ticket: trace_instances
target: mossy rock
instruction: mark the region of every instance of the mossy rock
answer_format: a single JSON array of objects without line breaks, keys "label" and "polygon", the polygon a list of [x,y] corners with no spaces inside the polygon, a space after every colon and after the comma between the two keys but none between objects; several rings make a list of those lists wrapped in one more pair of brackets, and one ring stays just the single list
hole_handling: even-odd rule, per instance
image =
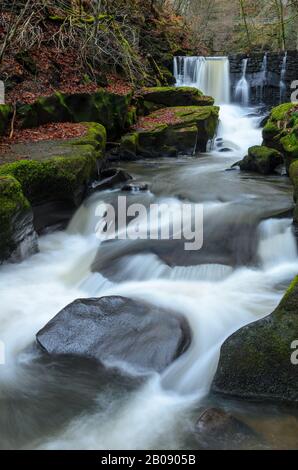
[{"label": "mossy rock", "polygon": [[[36,204],[46,200],[56,199],[60,200],[70,200],[76,206],[81,203],[86,186],[91,179],[96,177],[98,169],[97,162],[103,158],[106,141],[106,133],[104,127],[96,123],[84,123],[87,128],[87,132],[84,136],[66,141],[55,142],[57,149],[57,154],[47,158],[47,154],[43,155],[41,159],[38,155],[35,160],[21,160],[0,166],[0,175],[11,175],[19,181],[25,196],[27,197],[31,204]],[[41,145],[39,142],[30,144],[32,148],[37,147],[37,155]]]},{"label": "mossy rock", "polygon": [[212,392],[239,397],[243,399],[265,400],[277,402],[286,402],[298,405],[298,366],[291,363],[291,356],[293,352],[292,345],[298,338],[298,277],[296,277],[276,310],[266,318],[244,327],[227,339],[221,349],[219,365],[212,386]]},{"label": "mossy rock", "polygon": [[1,105],[0,103],[0,136],[5,134],[5,133],[9,126],[10,121],[12,116],[12,107],[9,105]]},{"label": "mossy rock", "polygon": [[152,88],[145,88],[143,91],[143,96],[145,101],[160,105],[164,107],[191,106],[212,106],[214,103],[214,99],[211,97],[204,96],[202,92],[195,88],[189,87],[156,87]]},{"label": "mossy rock", "polygon": [[126,95],[118,95],[104,91],[106,90],[100,90],[91,94],[86,93],[72,94],[65,94],[58,92],[48,97],[41,97],[32,104],[18,105],[18,117],[23,128],[33,128],[51,122],[94,122],[102,124],[106,129],[110,137],[117,137],[127,129],[127,123],[129,119],[130,106],[132,97],[131,93]]},{"label": "mossy rock", "polygon": [[22,245],[27,244],[26,249],[30,251],[35,251],[37,247],[35,234],[33,226],[33,216],[29,202],[24,196],[21,185],[13,176],[5,175],[1,175],[0,178],[0,263],[12,256],[16,259],[21,258]]},{"label": "mossy rock", "polygon": [[248,149],[248,154],[243,160],[238,163],[241,171],[247,171],[256,172],[261,174],[266,175],[273,173],[277,166],[283,164],[283,158],[282,154],[278,151],[274,149],[263,146],[254,146]]},{"label": "mossy rock", "polygon": [[292,103],[286,103],[276,107],[272,110],[268,121],[263,130],[263,140],[265,145],[271,148],[275,148],[283,154],[287,171],[289,171],[289,168],[292,162],[298,158],[298,106]]},{"label": "mossy rock", "polygon": [[206,151],[206,147],[209,140],[213,138],[217,129],[219,108],[215,107],[200,107],[191,106],[187,107],[165,108],[150,114],[147,118],[143,118],[142,124],[144,127],[137,130],[134,133],[124,136],[121,141],[120,153],[123,158],[135,158],[139,156],[147,157],[172,156],[179,154],[191,155],[201,151]]}]

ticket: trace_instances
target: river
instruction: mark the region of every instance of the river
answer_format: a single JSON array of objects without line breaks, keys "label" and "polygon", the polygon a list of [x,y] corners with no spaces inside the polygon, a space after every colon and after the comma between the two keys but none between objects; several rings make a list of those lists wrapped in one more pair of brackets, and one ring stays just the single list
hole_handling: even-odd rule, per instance
[{"label": "river", "polygon": [[[98,219],[94,212],[99,203],[115,204],[121,191],[116,189],[99,192],[84,202],[72,219],[67,230],[43,236],[39,241],[40,252],[19,264],[8,264],[0,267],[0,311],[1,339],[5,345],[6,363],[0,366],[1,399],[0,404],[0,440],[2,448],[69,449],[180,449],[200,447],[193,432],[193,425],[203,407],[211,404],[224,407],[243,419],[264,437],[255,446],[259,448],[292,448],[298,428],[298,420],[293,412],[275,407],[228,401],[208,395],[219,357],[220,347],[225,339],[242,326],[270,314],[278,304],[286,288],[298,270],[297,248],[291,225],[292,188],[287,178],[278,176],[261,177],[230,170],[231,165],[245,155],[248,147],[261,142],[260,110],[223,104],[220,113],[221,123],[212,150],[201,156],[159,160],[153,159],[120,163],[122,167],[138,181],[149,183],[150,191],[128,194],[128,202],[138,202],[148,207],[152,203],[165,203],[175,208],[185,202],[204,207],[204,245],[198,252],[186,252],[180,242],[118,240],[111,242],[100,241],[94,234]],[[79,370],[73,370],[71,363],[60,364],[42,357],[32,345],[36,334],[58,311],[77,298],[97,297],[111,294],[118,294],[143,300],[184,315],[191,326],[192,342],[189,350],[162,373],[134,380],[136,372],[121,364],[122,373],[112,370],[107,378],[90,374],[87,366]]]}]

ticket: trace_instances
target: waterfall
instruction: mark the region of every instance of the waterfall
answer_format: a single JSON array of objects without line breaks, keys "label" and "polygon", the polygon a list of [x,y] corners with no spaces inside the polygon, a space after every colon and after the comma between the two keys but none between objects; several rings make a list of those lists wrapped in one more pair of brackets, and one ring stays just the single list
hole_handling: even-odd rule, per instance
[{"label": "waterfall", "polygon": [[198,88],[205,94],[214,97],[217,104],[228,103],[230,102],[230,80],[229,61],[227,57],[174,57],[174,73],[176,80],[177,86],[193,86]]},{"label": "waterfall", "polygon": [[249,83],[246,78],[246,75],[248,60],[249,59],[245,58],[242,63],[242,76],[241,78],[238,82],[236,86],[235,93],[235,97],[236,101],[241,103],[243,105],[248,107],[250,95],[250,88]]},{"label": "waterfall", "polygon": [[259,74],[257,81],[257,86],[259,103],[262,104],[263,100],[264,85],[265,86],[266,85],[267,77],[268,60],[267,53],[265,53],[262,64],[260,73]]},{"label": "waterfall", "polygon": [[285,79],[287,63],[287,52],[285,52],[284,58],[283,58],[281,71],[280,82],[280,103],[283,103],[285,99],[285,95],[286,89]]}]

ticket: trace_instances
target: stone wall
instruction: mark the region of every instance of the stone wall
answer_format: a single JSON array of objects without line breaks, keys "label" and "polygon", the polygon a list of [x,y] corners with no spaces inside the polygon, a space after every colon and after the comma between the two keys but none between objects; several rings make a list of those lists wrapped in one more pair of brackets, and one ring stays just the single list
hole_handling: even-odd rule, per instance
[{"label": "stone wall", "polygon": [[[280,87],[281,73],[284,53],[267,53],[267,69],[265,86],[263,88],[260,86],[262,65],[264,57],[264,53],[254,53],[249,55],[239,54],[229,56],[230,64],[230,70],[232,93],[232,97],[234,97],[237,83],[242,76],[242,64],[244,58],[248,58],[246,78],[250,85],[250,100],[251,104],[264,104],[272,106],[280,103]],[[291,85],[292,81],[298,80],[298,51],[288,51],[287,56],[287,62],[285,78],[285,92],[281,102],[289,102],[292,92]]]}]

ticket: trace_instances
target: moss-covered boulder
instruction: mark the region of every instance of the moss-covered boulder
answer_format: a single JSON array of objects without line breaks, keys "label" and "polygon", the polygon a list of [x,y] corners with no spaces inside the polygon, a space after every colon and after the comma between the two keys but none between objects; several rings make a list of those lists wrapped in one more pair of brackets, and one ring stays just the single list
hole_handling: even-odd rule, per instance
[{"label": "moss-covered boulder", "polygon": [[217,129],[219,108],[211,106],[207,107],[187,106],[189,107],[164,108],[151,114],[148,116],[139,120],[136,131],[122,138],[120,151],[122,158],[135,158],[138,156],[148,157],[169,156],[175,156],[178,154],[194,154],[200,151],[206,151],[206,147],[209,140],[213,138]]},{"label": "moss-covered boulder", "polygon": [[104,153],[106,142],[106,131],[102,125],[95,123],[84,123],[87,129],[86,134],[80,137],[64,141],[36,142],[25,144],[31,152],[31,160],[20,160],[0,166],[0,176],[10,175],[19,182],[24,195],[32,205],[34,213],[34,225],[38,233],[47,227],[68,221],[77,207],[81,204],[91,180],[97,178],[104,161]]},{"label": "moss-covered boulder", "polygon": [[143,97],[144,101],[165,107],[190,106],[212,106],[214,103],[214,99],[208,96],[204,96],[203,93],[196,88],[188,87],[154,87],[152,88],[145,88],[143,91]]},{"label": "moss-covered boulder", "polygon": [[36,236],[33,225],[33,215],[30,204],[23,194],[21,185],[16,179],[11,176],[0,176],[0,263],[9,258],[16,260],[20,259],[27,254],[35,251],[37,248]]},{"label": "moss-covered boulder", "polygon": [[5,134],[6,131],[9,125],[12,114],[12,110],[11,106],[7,105],[0,105],[0,136]]},{"label": "moss-covered boulder", "polygon": [[273,173],[276,168],[283,163],[283,157],[281,153],[275,149],[269,148],[265,146],[254,146],[249,148],[247,157],[246,155],[243,160],[237,163],[239,166],[241,171],[247,171],[256,172],[261,174],[266,175]]},{"label": "moss-covered boulder", "polygon": [[295,365],[291,359],[294,352],[294,342],[298,340],[298,277],[296,277],[276,310],[266,318],[244,327],[231,336],[222,346],[219,364],[212,386],[213,392],[249,399],[287,402],[298,404],[298,365]]},{"label": "moss-covered boulder", "polygon": [[298,158],[298,108],[297,104],[290,103],[286,103],[276,107],[272,110],[268,121],[263,130],[263,137],[264,145],[278,150],[283,154],[287,170],[288,170],[292,162]]},{"label": "moss-covered boulder", "polygon": [[118,95],[113,93],[109,93],[102,89],[94,93],[65,94],[58,92],[48,97],[41,97],[32,104],[20,105],[18,108],[18,116],[24,128],[29,128],[36,127],[51,122],[96,122],[102,124],[106,129],[108,134],[112,137],[118,136],[126,130],[132,120],[131,113],[131,93],[124,95]]}]

